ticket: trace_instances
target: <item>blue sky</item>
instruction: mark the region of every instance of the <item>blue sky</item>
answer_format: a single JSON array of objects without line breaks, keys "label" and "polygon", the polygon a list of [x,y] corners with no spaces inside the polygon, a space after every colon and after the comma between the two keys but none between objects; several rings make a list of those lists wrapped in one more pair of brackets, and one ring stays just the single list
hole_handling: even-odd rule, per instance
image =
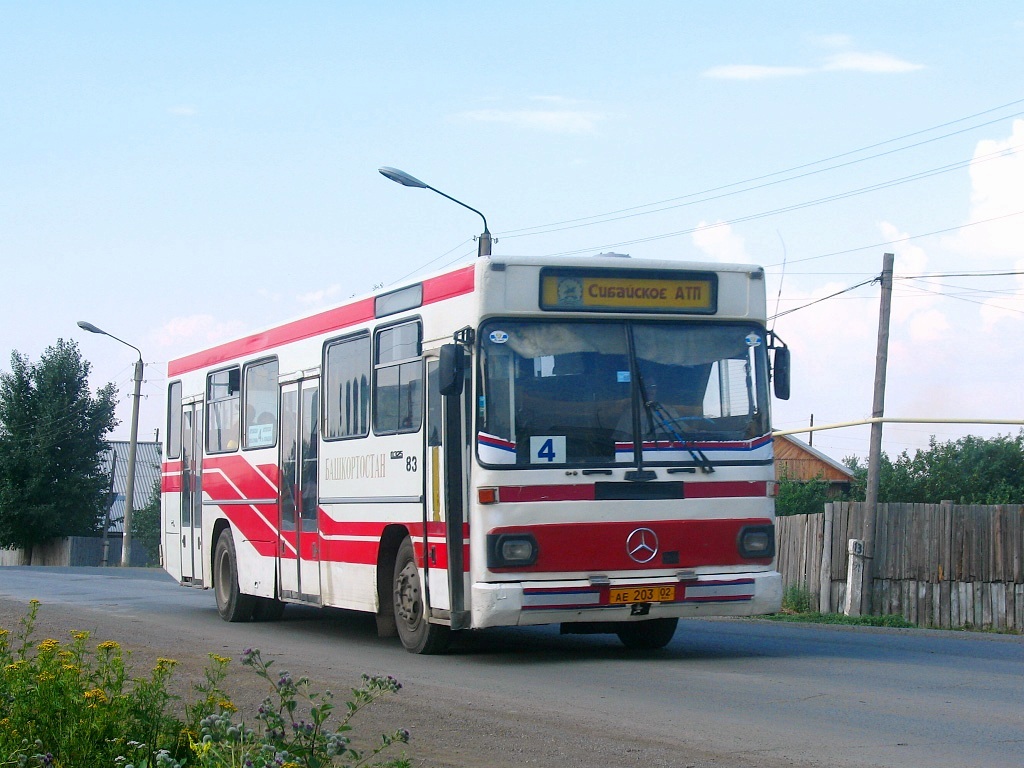
[{"label": "blue sky", "polygon": [[[637,257],[765,264],[772,310],[788,311],[871,278],[887,250],[897,254],[886,411],[889,416],[1023,419],[1024,280],[1017,274],[981,278],[977,273],[1024,270],[1024,5],[983,0],[974,4],[921,2],[804,3],[800,2],[238,3],[0,2],[0,259],[8,268],[0,289],[0,363],[6,370],[11,349],[36,359],[59,337],[76,339],[93,368],[93,384],[115,381],[124,398],[116,438],[127,436],[134,352],[113,341],[78,330],[76,320],[87,320],[141,348],[147,364],[140,432],[144,439],[162,426],[167,359],[472,256],[480,218],[430,192],[399,187],[376,173],[382,164],[401,168],[485,213],[500,254],[625,252]],[[794,351],[793,399],[774,405],[777,428],[851,420],[870,416],[879,287],[869,285],[779,318],[774,328]],[[967,434],[1016,433],[1017,427],[886,426],[884,448],[892,454]],[[817,433],[814,444],[835,457],[867,453],[867,428]]]}]

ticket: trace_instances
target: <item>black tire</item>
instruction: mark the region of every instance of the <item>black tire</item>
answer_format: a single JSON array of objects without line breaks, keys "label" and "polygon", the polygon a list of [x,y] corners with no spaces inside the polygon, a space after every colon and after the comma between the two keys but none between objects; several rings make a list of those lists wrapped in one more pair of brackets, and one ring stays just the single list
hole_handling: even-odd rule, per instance
[{"label": "black tire", "polygon": [[256,597],[253,609],[252,616],[253,621],[262,622],[273,622],[281,619],[286,606],[286,602],[273,598]]},{"label": "black tire", "polygon": [[229,622],[248,622],[252,617],[255,604],[255,598],[240,591],[238,584],[237,558],[230,531],[225,530],[218,538],[213,561],[213,583],[218,611],[222,619]]},{"label": "black tire", "polygon": [[659,618],[639,622],[623,623],[616,633],[620,640],[627,648],[635,650],[654,650],[664,648],[672,639],[677,628],[678,618]]},{"label": "black tire", "polygon": [[398,634],[404,647],[411,653],[426,654],[436,654],[444,652],[447,648],[450,635],[450,627],[428,623],[425,600],[411,541],[407,536],[400,546],[396,557],[392,587],[392,597]]}]

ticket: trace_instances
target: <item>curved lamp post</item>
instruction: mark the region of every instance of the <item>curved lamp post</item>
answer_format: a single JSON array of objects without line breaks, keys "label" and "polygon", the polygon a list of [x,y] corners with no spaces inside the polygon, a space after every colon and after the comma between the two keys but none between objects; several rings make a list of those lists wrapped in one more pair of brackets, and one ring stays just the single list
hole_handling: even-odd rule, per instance
[{"label": "curved lamp post", "polygon": [[481,212],[435,188],[398,169],[390,167],[380,167],[379,172],[387,178],[405,186],[417,188],[429,189],[481,216],[485,229],[478,239],[478,257],[490,255],[492,239],[488,229],[486,219]]},{"label": "curved lamp post", "polygon": [[135,350],[138,354],[138,358],[135,364],[134,375],[134,397],[130,433],[123,528],[123,540],[121,558],[121,565],[125,567],[129,566],[132,540],[131,527],[134,502],[135,467],[136,461],[140,392],[144,366],[141,351],[133,345],[85,321],[78,321],[77,326],[88,332],[105,335]]}]

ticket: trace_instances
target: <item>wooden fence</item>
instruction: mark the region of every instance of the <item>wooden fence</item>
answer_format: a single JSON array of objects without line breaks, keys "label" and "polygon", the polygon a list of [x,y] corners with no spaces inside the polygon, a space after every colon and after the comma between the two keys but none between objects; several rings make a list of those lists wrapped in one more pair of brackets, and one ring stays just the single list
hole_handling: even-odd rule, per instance
[{"label": "wooden fence", "polygon": [[[977,506],[906,504],[879,504],[876,513],[872,606],[874,614],[901,614],[909,621],[922,626],[955,627],[970,625],[977,627],[1024,630],[1024,505]],[[826,503],[824,513],[781,517],[776,520],[778,563],[784,586],[805,586],[812,596],[812,608],[823,612],[841,611],[845,597],[849,539],[861,539],[867,506],[862,503]]]}]

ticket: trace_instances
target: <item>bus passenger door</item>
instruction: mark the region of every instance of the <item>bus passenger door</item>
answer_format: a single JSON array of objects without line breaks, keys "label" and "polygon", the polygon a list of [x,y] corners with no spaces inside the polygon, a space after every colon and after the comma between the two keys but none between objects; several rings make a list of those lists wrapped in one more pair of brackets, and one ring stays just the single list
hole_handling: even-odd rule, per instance
[{"label": "bus passenger door", "polygon": [[[447,611],[453,629],[461,629],[468,625],[468,614],[465,609],[465,575],[464,542],[465,502],[464,498],[465,460],[463,419],[465,390],[462,395],[444,397],[439,392],[438,359],[427,359],[426,474],[424,556],[431,610]],[[439,539],[443,540],[443,546],[439,546]]]},{"label": "bus passenger door", "polygon": [[180,543],[181,581],[201,586],[203,582],[203,568],[201,544],[202,524],[202,421],[203,405],[201,401],[182,405],[182,439],[180,531]]},{"label": "bus passenger door", "polygon": [[281,434],[279,460],[279,509],[278,576],[282,597],[317,604],[321,601],[318,488],[319,408],[318,378],[308,378],[281,385]]}]

